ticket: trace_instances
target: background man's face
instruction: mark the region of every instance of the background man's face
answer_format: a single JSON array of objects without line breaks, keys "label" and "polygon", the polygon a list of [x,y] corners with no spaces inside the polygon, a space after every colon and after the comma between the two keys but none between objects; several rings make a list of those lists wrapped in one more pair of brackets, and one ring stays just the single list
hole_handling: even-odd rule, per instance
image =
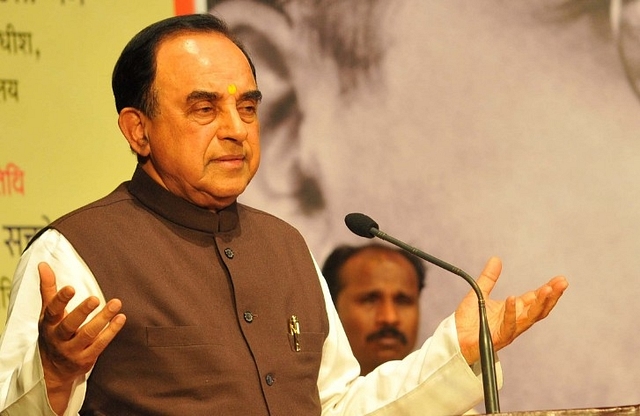
[{"label": "background man's face", "polygon": [[419,299],[418,278],[415,270],[409,261],[400,254],[386,250],[374,249],[365,249],[345,262],[339,273],[341,286],[336,303],[336,307],[353,351],[361,366],[362,373],[366,374],[379,365],[389,360],[402,359],[412,351],[416,340],[419,317]]}]

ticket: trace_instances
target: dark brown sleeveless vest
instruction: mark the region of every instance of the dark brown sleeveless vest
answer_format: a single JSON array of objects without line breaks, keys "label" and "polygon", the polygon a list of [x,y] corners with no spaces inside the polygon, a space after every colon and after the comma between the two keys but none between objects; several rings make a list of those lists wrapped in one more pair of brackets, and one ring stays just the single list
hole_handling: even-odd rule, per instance
[{"label": "dark brown sleeveless vest", "polygon": [[[323,343],[328,333],[328,324],[322,291],[306,244],[295,229],[275,217],[236,203],[215,215],[167,192],[138,168],[132,180],[121,185],[109,195],[50,224],[70,241],[96,277],[107,299],[116,297],[122,300],[127,324],[100,357],[89,379],[82,415],[316,415],[321,413],[317,384]],[[300,323],[300,351],[295,350],[294,340],[289,331],[289,319],[296,314]]]}]

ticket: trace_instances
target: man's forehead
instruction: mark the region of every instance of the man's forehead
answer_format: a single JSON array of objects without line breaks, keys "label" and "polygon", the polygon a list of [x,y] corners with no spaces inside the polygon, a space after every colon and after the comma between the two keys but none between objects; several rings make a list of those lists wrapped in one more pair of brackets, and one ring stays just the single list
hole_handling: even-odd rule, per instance
[{"label": "man's forehead", "polygon": [[409,297],[417,295],[418,293],[414,286],[410,284],[401,284],[398,282],[388,285],[381,284],[377,281],[364,282],[362,281],[352,281],[351,284],[347,284],[344,289],[344,293],[350,292],[352,297],[358,298],[365,297],[371,297],[384,298],[389,297],[393,298],[400,297]]},{"label": "man's forehead", "polygon": [[241,52],[239,48],[226,36],[220,32],[212,31],[202,31],[184,30],[172,34],[165,37],[157,44],[156,55],[159,56],[166,54],[170,51],[179,51],[188,54],[198,54],[206,45],[210,48],[220,48],[221,52],[225,48],[236,49]]},{"label": "man's forehead", "polygon": [[381,284],[388,280],[408,285],[412,285],[418,282],[419,277],[412,265],[402,254],[388,249],[371,248],[367,248],[350,257],[342,267],[340,273],[342,284],[345,286],[349,284],[362,285],[366,282],[373,284],[377,283]]},{"label": "man's forehead", "polygon": [[382,291],[397,290],[401,290],[405,288],[412,290],[417,287],[417,278],[413,272],[409,269],[404,270],[399,273],[397,268],[391,270],[373,266],[375,267],[364,270],[352,269],[343,274],[341,281],[343,288],[352,288],[363,291],[372,291],[377,290]]},{"label": "man's forehead", "polygon": [[233,84],[235,88],[240,89],[241,84],[248,83],[247,88],[256,88],[250,64],[241,49],[231,40],[224,35],[217,32],[182,32],[163,40],[158,46],[156,57],[156,79],[166,77],[171,79],[186,78],[190,80],[196,79],[203,75],[212,75],[211,80],[215,80],[219,76],[225,87],[219,92],[227,92],[229,85]]},{"label": "man's forehead", "polygon": [[371,246],[373,247],[367,247],[361,250],[350,258],[348,262],[353,261],[353,263],[357,263],[360,267],[377,267],[382,263],[390,263],[407,265],[411,266],[409,260],[396,250],[392,250],[384,247]]}]

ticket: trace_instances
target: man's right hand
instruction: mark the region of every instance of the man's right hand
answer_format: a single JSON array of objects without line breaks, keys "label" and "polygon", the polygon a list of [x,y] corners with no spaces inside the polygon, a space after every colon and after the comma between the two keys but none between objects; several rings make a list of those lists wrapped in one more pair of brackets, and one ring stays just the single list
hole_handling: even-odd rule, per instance
[{"label": "man's right hand", "polygon": [[40,279],[40,289],[42,301],[42,308],[39,321],[39,346],[49,401],[54,411],[58,414],[64,413],[69,400],[74,380],[88,372],[94,365],[98,357],[124,325],[126,320],[125,315],[120,313],[122,305],[119,299],[111,299],[95,316],[85,323],[86,318],[99,306],[99,298],[89,296],[70,312],[66,311],[67,304],[75,294],[75,289],[69,285],[57,290],[55,273],[47,263],[39,263],[38,268]]}]

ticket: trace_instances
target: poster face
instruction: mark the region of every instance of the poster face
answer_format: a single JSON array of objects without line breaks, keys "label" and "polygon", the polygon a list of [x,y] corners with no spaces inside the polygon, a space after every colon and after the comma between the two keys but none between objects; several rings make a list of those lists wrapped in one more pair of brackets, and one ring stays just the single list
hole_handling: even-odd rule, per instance
[{"label": "poster face", "polygon": [[113,66],[124,45],[138,31],[149,23],[174,14],[173,0],[110,1],[78,0],[5,0],[0,3],[0,243],[0,327],[4,326],[11,280],[19,257],[28,240],[39,229],[66,212],[102,196],[132,174],[136,160],[118,129],[116,112],[110,85]]}]

